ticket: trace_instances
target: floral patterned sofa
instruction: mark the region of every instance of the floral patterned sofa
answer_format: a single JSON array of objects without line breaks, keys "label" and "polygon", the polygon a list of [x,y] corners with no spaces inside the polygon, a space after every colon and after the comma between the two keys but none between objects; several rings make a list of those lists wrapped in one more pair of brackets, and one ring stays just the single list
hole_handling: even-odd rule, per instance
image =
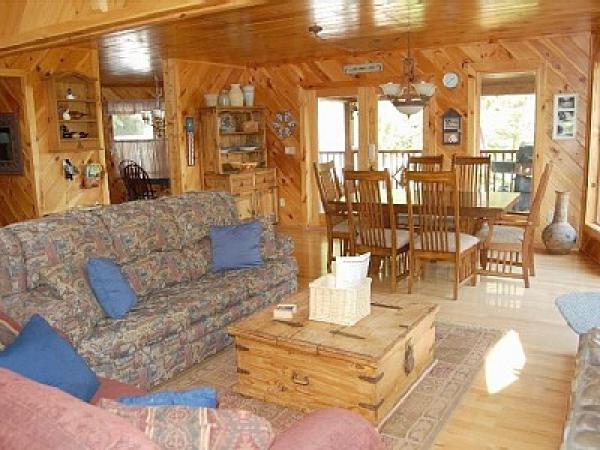
[{"label": "floral patterned sofa", "polygon": [[[64,332],[99,375],[148,388],[157,384],[220,350],[232,341],[225,330],[228,324],[266,305],[278,302],[286,295],[297,290],[297,264],[292,255],[293,247],[290,239],[276,234],[268,221],[264,222],[263,256],[266,264],[257,268],[216,273],[211,273],[211,245],[208,236],[209,226],[240,222],[234,202],[229,193],[197,192],[149,201],[132,202],[87,210],[77,210],[10,225],[0,229],[0,307],[22,324],[34,313],[40,313],[54,326]],[[87,258],[93,256],[112,257],[119,263],[140,300],[123,320],[106,318],[86,282],[83,266]]]}]

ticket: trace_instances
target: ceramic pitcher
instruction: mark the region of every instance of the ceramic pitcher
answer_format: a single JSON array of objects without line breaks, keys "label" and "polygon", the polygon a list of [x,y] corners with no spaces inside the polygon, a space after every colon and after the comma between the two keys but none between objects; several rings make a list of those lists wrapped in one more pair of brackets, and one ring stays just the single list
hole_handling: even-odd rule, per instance
[{"label": "ceramic pitcher", "polygon": [[244,96],[240,86],[240,84],[231,84],[229,93],[230,105],[233,107],[240,107],[244,106]]}]

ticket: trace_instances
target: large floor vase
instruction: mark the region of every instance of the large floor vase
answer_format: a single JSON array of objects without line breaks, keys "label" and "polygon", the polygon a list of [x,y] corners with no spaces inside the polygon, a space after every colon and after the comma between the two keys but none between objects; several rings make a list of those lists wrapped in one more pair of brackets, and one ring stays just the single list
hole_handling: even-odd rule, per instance
[{"label": "large floor vase", "polygon": [[577,236],[575,228],[567,222],[568,212],[569,192],[556,191],[556,200],[554,214],[552,222],[542,231],[542,239],[549,253],[554,254],[568,254],[575,245]]}]

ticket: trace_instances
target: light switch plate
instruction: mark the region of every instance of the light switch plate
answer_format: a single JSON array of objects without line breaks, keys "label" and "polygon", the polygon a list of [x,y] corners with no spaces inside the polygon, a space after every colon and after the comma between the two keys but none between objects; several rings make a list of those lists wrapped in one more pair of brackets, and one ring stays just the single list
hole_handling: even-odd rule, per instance
[{"label": "light switch plate", "polygon": [[282,208],[284,208],[286,204],[286,201],[284,197],[280,197],[282,198],[279,198],[279,206]]},{"label": "light switch plate", "polygon": [[296,147],[294,146],[285,146],[285,154],[288,155],[294,155],[296,152]]}]

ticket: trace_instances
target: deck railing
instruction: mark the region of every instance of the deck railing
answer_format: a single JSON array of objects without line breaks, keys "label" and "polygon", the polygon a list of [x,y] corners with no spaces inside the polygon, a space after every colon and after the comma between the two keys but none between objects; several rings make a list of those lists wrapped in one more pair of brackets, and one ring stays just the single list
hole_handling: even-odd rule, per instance
[{"label": "deck railing", "polygon": [[490,155],[492,164],[490,178],[490,189],[493,191],[506,191],[511,192],[515,191],[516,167],[516,158],[517,150],[494,150],[488,149],[486,150],[481,150],[482,156]]},{"label": "deck railing", "polygon": [[[490,181],[492,191],[515,191],[516,170],[515,172],[517,150],[494,150],[489,149],[480,151],[483,156],[490,155],[492,163]],[[421,150],[378,150],[378,169],[387,168],[392,176],[395,187],[399,185],[400,178],[397,174],[403,169],[407,167],[408,157],[412,154],[420,154]],[[319,162],[335,161],[334,162],[339,179],[343,179],[343,169],[345,165],[345,156],[344,151],[321,151],[319,154]],[[358,167],[358,151],[353,149],[354,168]]]},{"label": "deck railing", "polygon": [[[381,169],[387,168],[391,174],[394,185],[398,188],[400,178],[398,175],[402,169],[406,168],[409,155],[414,154],[420,154],[421,150],[378,150],[378,168]],[[343,179],[342,175],[345,159],[345,155],[343,151],[321,151],[319,154],[319,162],[335,161],[334,162],[339,179]],[[354,168],[358,167],[358,151],[353,149]]]}]

